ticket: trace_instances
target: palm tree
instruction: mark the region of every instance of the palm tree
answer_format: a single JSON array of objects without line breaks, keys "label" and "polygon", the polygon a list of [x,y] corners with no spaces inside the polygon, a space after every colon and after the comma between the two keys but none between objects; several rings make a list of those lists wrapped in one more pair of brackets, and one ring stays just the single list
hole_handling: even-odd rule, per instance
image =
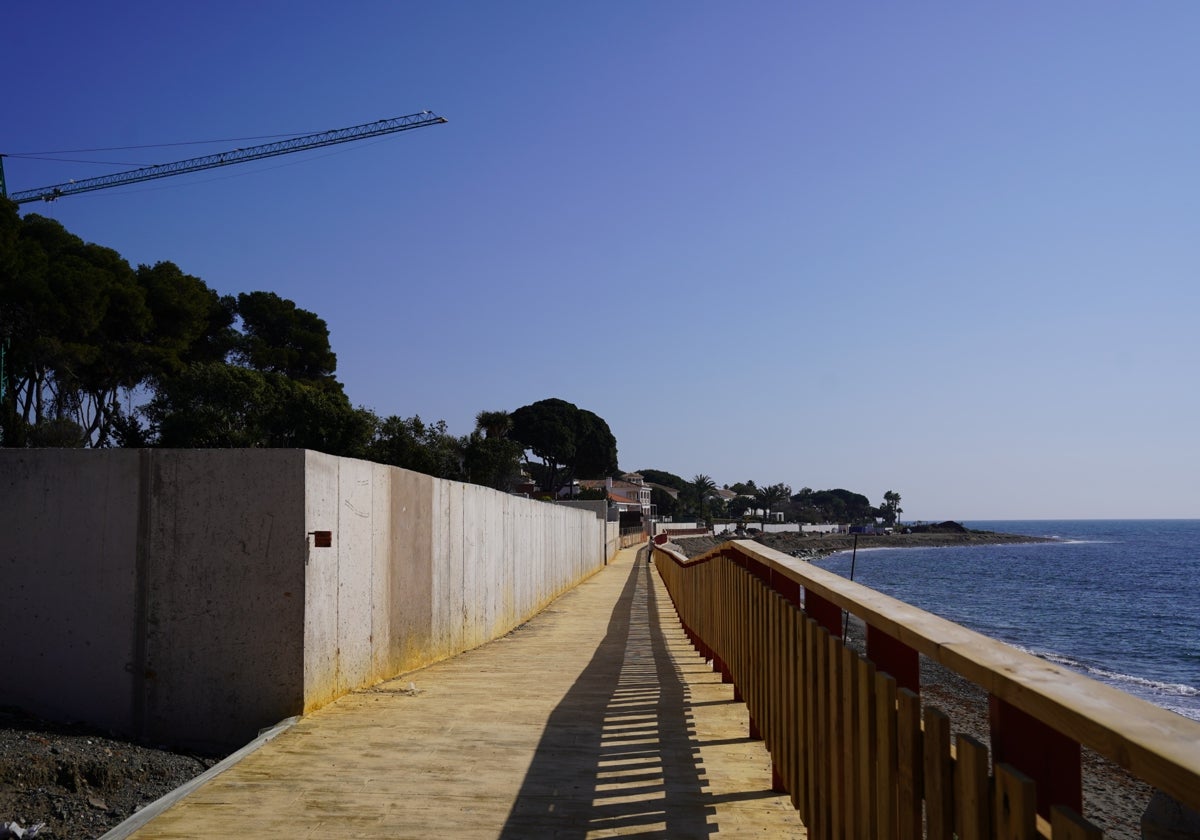
[{"label": "palm tree", "polygon": [[761,488],[755,492],[756,503],[762,508],[764,526],[772,507],[788,499],[791,494],[791,487],[783,483],[778,483],[767,487]]},{"label": "palm tree", "polygon": [[691,486],[692,491],[696,495],[699,511],[700,519],[707,521],[707,511],[709,498],[716,492],[717,486],[711,477],[705,474],[698,474],[692,479]]},{"label": "palm tree", "polygon": [[476,416],[476,429],[485,433],[488,438],[504,438],[512,428],[514,422],[507,411],[481,411]]}]

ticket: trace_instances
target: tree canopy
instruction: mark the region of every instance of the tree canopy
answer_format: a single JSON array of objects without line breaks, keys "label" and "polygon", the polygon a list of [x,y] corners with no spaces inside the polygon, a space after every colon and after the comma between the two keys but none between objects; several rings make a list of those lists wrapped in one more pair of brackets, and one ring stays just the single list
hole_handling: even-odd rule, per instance
[{"label": "tree canopy", "polygon": [[903,512],[899,505],[901,498],[900,493],[890,490],[884,493],[883,501],[879,507],[879,515],[886,526],[895,526],[899,518],[899,514]]},{"label": "tree canopy", "polygon": [[575,478],[601,478],[615,475],[618,471],[616,440],[606,422],[594,413],[557,398],[548,398],[521,407],[512,412],[511,439],[519,443],[541,461],[540,489],[554,497],[559,489]]},{"label": "tree canopy", "polygon": [[466,480],[502,491],[510,491],[519,478],[520,470],[520,459],[523,452],[522,445],[509,437],[513,426],[512,416],[507,411],[481,411],[476,416],[476,429],[464,440],[464,467]]},{"label": "tree canopy", "polygon": [[870,522],[874,520],[876,511],[866,496],[841,488],[816,491],[805,488],[791,498],[797,517],[806,522],[836,522],[855,523]]},{"label": "tree canopy", "polygon": [[653,469],[640,469],[636,471],[643,477],[644,481],[649,483],[662,485],[682,492],[689,482],[683,478],[670,472]]},{"label": "tree canopy", "polygon": [[21,219],[13,203],[0,200],[0,340],[3,344],[6,380],[0,422],[4,446],[302,446],[338,454],[361,454],[371,435],[369,419],[350,405],[334,376],[335,362],[324,320],[269,291],[223,297],[169,261],[133,268],[116,251],[83,241],[55,221],[33,214]]},{"label": "tree canopy", "polygon": [[791,488],[782,482],[759,488],[754,492],[755,503],[763,510],[763,517],[764,521],[769,518],[773,508],[788,500],[791,493]]}]

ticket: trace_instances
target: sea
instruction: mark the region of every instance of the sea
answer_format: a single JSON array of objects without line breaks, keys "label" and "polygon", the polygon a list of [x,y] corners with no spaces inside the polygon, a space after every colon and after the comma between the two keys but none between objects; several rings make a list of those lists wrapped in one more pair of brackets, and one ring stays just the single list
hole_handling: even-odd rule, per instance
[{"label": "sea", "polygon": [[1010,520],[962,522],[970,529],[1052,538],[1048,543],[980,545],[929,548],[871,549],[833,554],[818,563],[824,568],[850,578],[860,583],[1117,688],[1186,717],[1200,721],[1200,520]]}]

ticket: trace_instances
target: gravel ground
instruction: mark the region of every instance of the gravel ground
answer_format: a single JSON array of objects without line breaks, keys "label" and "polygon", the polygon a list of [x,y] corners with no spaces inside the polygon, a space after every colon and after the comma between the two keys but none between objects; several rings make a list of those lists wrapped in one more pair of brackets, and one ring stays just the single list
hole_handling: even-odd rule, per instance
[{"label": "gravel ground", "polygon": [[143,807],[210,768],[220,757],[203,757],[144,747],[83,727],[50,723],[10,710],[0,709],[0,837],[6,824],[14,822],[25,828],[45,822],[36,837],[77,840],[98,837]]}]

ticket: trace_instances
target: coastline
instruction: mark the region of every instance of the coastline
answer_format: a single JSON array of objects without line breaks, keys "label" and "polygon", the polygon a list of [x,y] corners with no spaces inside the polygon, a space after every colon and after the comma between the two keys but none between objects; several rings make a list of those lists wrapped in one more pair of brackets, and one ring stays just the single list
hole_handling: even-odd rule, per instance
[{"label": "coastline", "polygon": [[[749,535],[736,537],[731,535],[712,536],[681,536],[672,542],[688,557],[699,556],[731,539],[750,539],[770,548],[801,559],[812,561],[835,553],[852,550],[855,546],[855,535],[841,534],[834,535],[806,534],[788,532]],[[905,534],[873,535],[857,535],[858,550],[897,548],[920,548],[977,545],[1045,543],[1057,542],[1053,538],[964,529],[958,530],[932,530]]]}]

